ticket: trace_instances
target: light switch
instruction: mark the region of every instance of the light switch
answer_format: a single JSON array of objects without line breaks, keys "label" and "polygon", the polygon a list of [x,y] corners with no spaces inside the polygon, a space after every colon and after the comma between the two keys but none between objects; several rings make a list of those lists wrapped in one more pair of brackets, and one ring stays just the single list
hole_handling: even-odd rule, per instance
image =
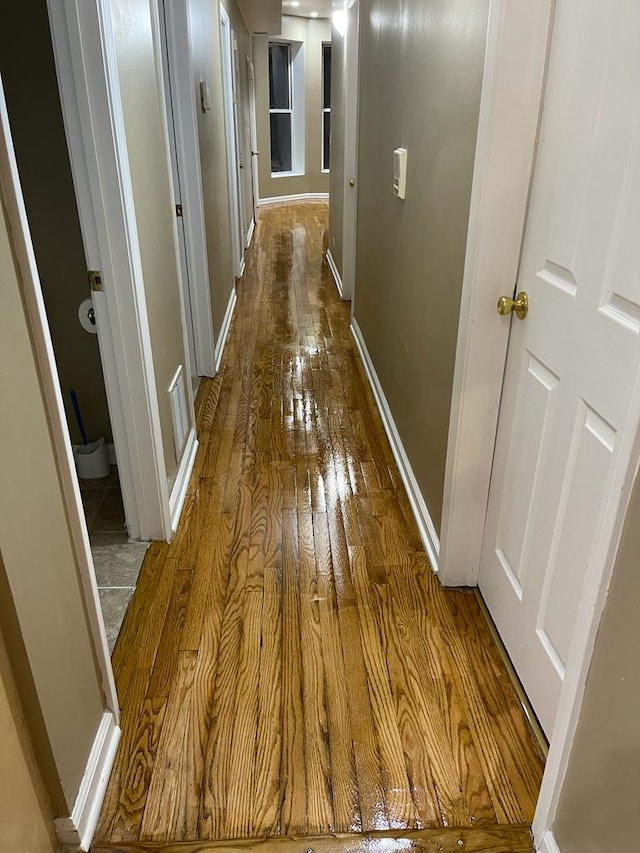
[{"label": "light switch", "polygon": [[401,199],[405,199],[406,191],[407,148],[398,148],[394,150],[394,166],[393,189],[394,194]]}]

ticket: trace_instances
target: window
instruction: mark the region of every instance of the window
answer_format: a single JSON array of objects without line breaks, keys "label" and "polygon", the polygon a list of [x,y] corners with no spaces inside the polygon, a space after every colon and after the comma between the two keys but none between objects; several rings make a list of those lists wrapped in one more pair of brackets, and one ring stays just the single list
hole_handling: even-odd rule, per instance
[{"label": "window", "polygon": [[323,43],[322,48],[322,171],[329,171],[330,165],[330,145],[331,133],[330,129],[331,109],[331,44]]},{"label": "window", "polygon": [[271,42],[269,46],[269,78],[271,161],[271,169],[272,173],[293,171],[292,148],[293,101],[292,96],[291,51],[290,45],[286,43]]}]

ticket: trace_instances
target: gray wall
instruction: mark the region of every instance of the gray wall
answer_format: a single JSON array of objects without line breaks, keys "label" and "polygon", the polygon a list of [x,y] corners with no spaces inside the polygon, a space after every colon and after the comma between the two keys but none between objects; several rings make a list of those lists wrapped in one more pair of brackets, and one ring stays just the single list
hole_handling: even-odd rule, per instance
[{"label": "gray wall", "polygon": [[598,633],[576,735],[572,748],[553,830],[562,853],[608,853],[638,849],[637,817],[640,800],[640,624],[637,611],[640,598],[640,480],[636,480],[605,608]]},{"label": "gray wall", "polygon": [[91,439],[104,435],[109,443],[112,438],[97,337],[84,331],[78,320],[77,311],[81,302],[90,295],[85,258],[62,118],[45,0],[22,0],[6,6],[0,34],[0,66],[22,186],[72,440],[79,444],[80,437],[70,403],[69,392],[73,387],[78,395],[87,431]]},{"label": "gray wall", "polygon": [[[361,17],[360,123],[359,127],[357,265],[355,292],[355,315],[389,403],[402,440],[436,528],[440,531],[446,451],[459,311],[488,14],[488,0],[408,0],[401,7],[389,0],[371,0]],[[397,147],[408,148],[407,193],[405,202],[392,195],[393,150]]]},{"label": "gray wall", "polygon": [[256,97],[256,119],[259,150],[259,198],[267,198],[306,193],[329,193],[329,175],[321,171],[321,99],[322,43],[331,41],[331,27],[328,20],[316,20],[284,15],[282,19],[282,37],[292,41],[302,42],[304,46],[305,130],[305,174],[288,177],[271,178],[268,76],[268,45],[269,37],[260,35],[254,36],[253,45]]},{"label": "gray wall", "polygon": [[332,26],[332,64],[331,87],[331,128],[329,226],[329,250],[340,274],[342,276],[343,210],[345,186],[345,153],[344,120],[346,73],[346,49],[345,38],[333,24]]}]

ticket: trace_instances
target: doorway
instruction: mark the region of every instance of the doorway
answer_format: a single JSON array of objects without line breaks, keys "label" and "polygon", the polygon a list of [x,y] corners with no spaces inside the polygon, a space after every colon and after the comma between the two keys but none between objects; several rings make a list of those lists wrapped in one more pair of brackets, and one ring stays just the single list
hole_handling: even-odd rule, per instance
[{"label": "doorway", "polygon": [[[640,217],[638,134],[639,112],[628,108],[640,78],[640,64],[633,35],[640,25],[640,10],[629,8],[626,15],[604,20],[598,2],[580,6],[561,2],[556,8],[541,126],[541,143],[537,155],[516,291],[528,293],[528,314],[510,312],[511,331],[479,578],[479,586],[546,733],[551,736],[579,616],[580,598],[593,583],[599,586],[631,459],[631,447],[640,423],[640,396],[638,389],[640,290],[635,283],[635,225]],[[581,39],[572,37],[579,23]]]},{"label": "doorway", "polygon": [[[256,114],[255,72],[253,63],[248,55],[246,59],[247,70],[249,109],[250,150],[251,164],[252,207],[253,217],[253,228],[257,222],[259,199],[259,176],[258,161],[259,153],[257,137]],[[248,244],[252,235],[248,235],[247,242]],[[254,229],[250,227],[251,234]]]},{"label": "doorway", "polygon": [[[491,501],[496,501],[495,483],[501,481],[505,495],[505,466],[515,472],[513,449],[507,462],[503,459],[504,443],[494,457],[499,406],[502,392],[509,331],[522,342],[534,310],[534,292],[539,312],[544,304],[537,297],[540,288],[554,289],[575,302],[590,290],[582,284],[593,276],[581,260],[584,243],[575,258],[560,258],[568,241],[557,242],[555,263],[575,274],[576,297],[556,286],[569,283],[565,273],[555,285],[543,280],[530,288],[530,310],[526,319],[501,320],[496,314],[497,296],[518,293],[520,253],[533,167],[557,141],[558,127],[552,140],[540,135],[544,143],[536,154],[538,129],[545,77],[548,73],[547,99],[557,69],[559,44],[566,44],[573,4],[546,2],[534,5],[521,2],[491,4],[464,277],[448,445],[439,569],[440,581],[449,586],[477,586],[483,534],[494,540],[484,546],[498,560],[499,535],[527,537],[532,548],[531,531],[485,526],[492,462],[496,459]],[[635,427],[604,418],[615,431],[608,489],[617,477],[617,485],[601,503],[598,530],[594,525],[591,551],[582,577],[572,590],[576,608],[573,633],[554,720],[547,762],[532,829],[541,848],[553,822],[581,707],[584,688],[614,560],[621,523],[630,492],[631,477],[638,460],[632,454]],[[579,82],[585,46],[573,41],[566,57],[586,111],[598,103],[598,92],[606,100],[621,65],[627,63],[627,82],[633,78],[632,52],[620,33],[596,36],[596,4],[591,4],[586,18],[594,43],[584,36],[596,54],[614,50],[601,64],[587,62],[591,74],[603,73],[601,90],[592,75],[588,94]],[[586,159],[602,156],[602,146],[620,132],[621,115],[608,122],[613,135],[603,135],[603,123],[594,122],[580,145],[574,166],[574,193],[582,181],[584,192],[584,217],[567,217],[565,234],[582,221],[593,222],[591,190],[598,178],[597,166],[585,180]],[[538,365],[520,359],[523,382],[558,401],[561,384],[567,385],[561,369],[537,356],[553,376],[545,375]],[[610,452],[593,431],[606,436],[590,415],[590,425],[576,421],[577,446],[585,436],[600,454]],[[604,288],[591,308],[602,330],[612,321],[607,310],[612,294]],[[522,496],[520,516],[525,519],[542,479],[538,476]],[[584,389],[582,401],[601,417],[600,404]],[[589,310],[581,311],[571,321],[571,340]],[[528,591],[517,573],[523,564],[517,552],[515,581],[521,585],[523,602]],[[614,178],[605,195],[611,205],[620,189]],[[549,277],[549,255],[533,273]],[[562,460],[561,470],[566,483],[566,462],[577,464],[579,452]],[[540,451],[540,435],[534,435],[538,450],[523,447],[523,457]],[[522,423],[515,425],[514,447],[522,437]],[[610,222],[601,229],[607,241],[614,226]],[[567,209],[576,213],[571,193],[567,194]],[[607,162],[606,181],[618,166]],[[602,357],[596,344],[590,363]],[[549,223],[553,226],[553,207],[549,198]],[[573,114],[563,132],[572,133]],[[602,113],[612,118],[613,103]],[[590,486],[584,489],[584,497],[592,499]],[[610,285],[615,281],[610,274],[602,279]],[[497,468],[503,468],[503,476],[496,482]],[[512,596],[517,589],[507,576]],[[542,449],[540,470],[544,469],[545,453]],[[493,508],[494,522],[501,515]],[[535,509],[528,517],[535,524]],[[480,587],[488,589],[486,577]],[[604,241],[593,240],[593,248]]]},{"label": "doorway", "polygon": [[[89,275],[68,152],[46,10],[29,8],[15,14],[11,28],[0,40],[0,63],[20,180],[63,400],[69,439],[74,449],[83,506],[109,646],[113,648],[147,545],[130,541],[130,530],[135,531],[135,510],[124,500],[118,464],[119,455],[104,375],[103,348],[90,282],[99,287],[99,281]],[[38,85],[40,109],[35,114],[26,93]],[[40,130],[44,121],[47,128],[47,158],[42,157]],[[34,59],[25,70],[23,58],[26,47],[34,52]]]},{"label": "doorway", "polygon": [[194,79],[190,48],[188,0],[176,0],[169,3],[164,0],[159,0],[159,19],[170,155],[175,198],[180,209],[176,211],[183,285],[182,289],[188,345],[194,391],[200,377],[215,375],[215,344],[211,316],[211,301],[207,249],[205,231],[202,180],[197,123],[196,100],[193,95]]},{"label": "doorway", "polygon": [[344,158],[344,193],[342,295],[345,300],[351,300],[353,309],[356,267],[357,197],[358,192],[357,175],[358,143],[359,29],[359,0],[351,0],[345,9],[334,14],[334,25],[345,27],[345,69],[344,140],[345,147]]},{"label": "doorway", "polygon": [[166,104],[167,126],[172,180],[175,200],[178,241],[178,253],[182,283],[181,291],[186,328],[185,333],[189,354],[192,390],[195,397],[200,382],[195,341],[194,306],[193,307],[191,276],[187,256],[187,244],[184,213],[182,201],[183,194],[177,147],[174,85],[171,74],[170,57],[171,50],[169,43],[173,36],[167,22],[167,0],[161,0],[159,14],[161,37],[162,66]]},{"label": "doorway", "polygon": [[238,119],[237,113],[236,76],[234,71],[235,41],[228,14],[223,5],[220,5],[220,32],[222,56],[222,75],[224,95],[224,106],[227,152],[227,163],[229,186],[234,275],[241,277],[244,267],[245,230],[241,218],[241,194],[242,180],[239,169],[244,169],[244,163],[240,154]]}]

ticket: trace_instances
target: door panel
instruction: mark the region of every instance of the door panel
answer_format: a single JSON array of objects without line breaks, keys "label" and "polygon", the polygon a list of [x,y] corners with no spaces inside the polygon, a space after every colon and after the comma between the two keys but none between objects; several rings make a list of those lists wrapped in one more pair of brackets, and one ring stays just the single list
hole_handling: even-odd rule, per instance
[{"label": "door panel", "polygon": [[613,16],[599,0],[559,0],[556,9],[539,142],[517,288],[529,292],[530,309],[526,320],[499,320],[512,324],[479,578],[480,588],[546,733],[551,732],[573,635],[582,588],[588,572],[603,571],[598,553],[611,532],[611,507],[617,502],[628,461],[627,436],[638,427],[638,366],[640,355],[640,105],[636,94],[640,85],[640,3],[623,0]]}]

